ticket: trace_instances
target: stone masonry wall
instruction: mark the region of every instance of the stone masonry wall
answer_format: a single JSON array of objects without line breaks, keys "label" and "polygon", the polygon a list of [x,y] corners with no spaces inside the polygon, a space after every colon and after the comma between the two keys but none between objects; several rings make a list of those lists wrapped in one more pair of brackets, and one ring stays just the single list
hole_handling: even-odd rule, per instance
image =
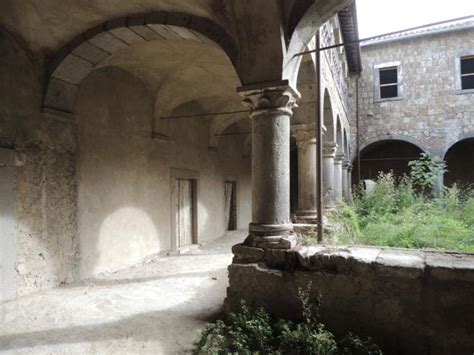
[{"label": "stone masonry wall", "polygon": [[[434,155],[442,159],[448,149],[460,139],[474,136],[474,95],[473,91],[462,93],[456,89],[456,62],[459,57],[474,53],[474,28],[441,33],[425,34],[414,38],[400,39],[383,43],[361,46],[362,65],[363,69],[360,80],[360,95],[359,99],[360,115],[360,140],[362,149],[367,143],[393,136],[405,136],[412,139]],[[380,101],[374,100],[374,65],[399,61],[402,74],[401,82],[403,93],[401,99]],[[356,127],[354,108],[351,126]],[[351,84],[352,97],[355,97],[355,84]]]},{"label": "stone masonry wall", "polygon": [[234,246],[235,259],[229,269],[230,285],[227,292],[226,310],[235,310],[243,299],[253,308],[263,307],[277,318],[302,319],[301,303],[297,295],[298,289],[310,289],[311,300],[320,299],[320,318],[336,336],[342,336],[350,331],[361,336],[371,336],[386,354],[472,354],[474,347],[473,327],[474,317],[472,310],[474,306],[474,254],[463,254],[369,247],[306,247],[277,254],[273,251],[254,248],[251,253],[242,246]]}]

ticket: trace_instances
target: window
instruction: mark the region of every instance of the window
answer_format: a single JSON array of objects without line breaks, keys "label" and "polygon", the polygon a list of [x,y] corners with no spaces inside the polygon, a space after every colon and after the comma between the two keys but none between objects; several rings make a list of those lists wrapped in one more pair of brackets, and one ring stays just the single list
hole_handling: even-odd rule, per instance
[{"label": "window", "polygon": [[398,97],[398,82],[397,67],[392,67],[388,68],[384,68],[379,70],[380,85],[380,99]]},{"label": "window", "polygon": [[474,89],[474,56],[467,56],[469,57],[464,57],[460,58],[460,65],[461,85],[461,89],[464,90]]},{"label": "window", "polygon": [[377,63],[373,65],[373,96],[374,102],[396,101],[403,100],[404,96],[403,67],[401,61],[390,61],[392,62]]}]

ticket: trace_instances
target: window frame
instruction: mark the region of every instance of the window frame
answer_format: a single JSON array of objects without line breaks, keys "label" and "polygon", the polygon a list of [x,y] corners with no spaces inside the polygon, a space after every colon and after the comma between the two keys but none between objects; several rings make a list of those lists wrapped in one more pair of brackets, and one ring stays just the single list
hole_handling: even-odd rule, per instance
[{"label": "window frame", "polygon": [[[466,75],[461,75],[461,60],[467,58],[474,58],[474,49],[470,49],[472,50],[461,51],[463,52],[458,52],[455,58],[455,94],[474,94],[474,88],[470,89],[462,89],[462,77]],[[474,75],[474,74],[470,74],[470,75]]]},{"label": "window frame", "polygon": [[[373,65],[374,87],[374,102],[396,101],[404,99],[403,92],[404,94],[403,76],[401,62],[397,61],[395,62],[390,62],[379,64]],[[384,70],[388,70],[391,69],[395,69],[397,76],[397,82],[388,84],[380,84],[380,72]],[[381,87],[390,86],[394,86],[397,85],[397,96],[384,98],[381,97]]]}]

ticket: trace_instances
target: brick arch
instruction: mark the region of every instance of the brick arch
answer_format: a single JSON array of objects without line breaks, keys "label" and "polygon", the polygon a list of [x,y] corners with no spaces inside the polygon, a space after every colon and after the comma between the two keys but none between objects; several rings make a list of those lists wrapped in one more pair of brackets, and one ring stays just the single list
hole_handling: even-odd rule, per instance
[{"label": "brick arch", "polygon": [[209,20],[195,16],[180,13],[154,12],[152,13],[123,17],[111,20],[96,26],[79,35],[59,50],[50,62],[47,74],[48,78],[43,101],[43,110],[52,110],[67,113],[73,113],[77,94],[80,82],[100,63],[116,51],[130,46],[138,42],[168,39],[172,40],[177,39],[191,40],[216,45],[223,49],[235,67],[237,63],[238,51],[234,41],[230,35],[221,27]]}]

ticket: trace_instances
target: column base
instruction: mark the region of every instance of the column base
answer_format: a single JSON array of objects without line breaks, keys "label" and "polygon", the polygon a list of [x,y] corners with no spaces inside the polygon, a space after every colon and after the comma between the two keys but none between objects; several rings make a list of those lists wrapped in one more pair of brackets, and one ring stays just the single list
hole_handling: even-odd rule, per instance
[{"label": "column base", "polygon": [[317,219],[317,212],[313,210],[301,210],[296,212],[295,217],[295,222],[301,224],[317,224],[318,220]]},{"label": "column base", "polygon": [[243,243],[248,246],[266,249],[292,249],[297,243],[297,237],[293,232],[293,228],[292,224],[271,225],[269,224],[255,224],[251,223],[249,226],[249,235]]},{"label": "column base", "polygon": [[249,234],[243,243],[233,246],[232,251],[234,255],[233,263],[241,264],[258,263],[265,263],[267,266],[277,268],[284,268],[288,260],[292,254],[291,249],[296,246],[300,238],[297,234],[293,233],[293,224],[281,225],[273,225],[249,224]]}]

